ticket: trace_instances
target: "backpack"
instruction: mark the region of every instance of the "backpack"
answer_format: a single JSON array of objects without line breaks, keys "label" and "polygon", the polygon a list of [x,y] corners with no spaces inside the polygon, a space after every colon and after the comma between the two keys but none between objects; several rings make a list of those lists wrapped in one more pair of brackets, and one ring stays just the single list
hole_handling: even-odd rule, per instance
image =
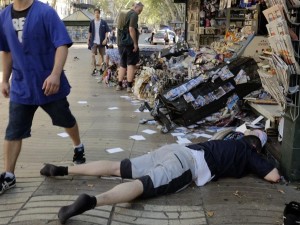
[{"label": "backpack", "polygon": [[293,201],[287,204],[286,205],[284,211],[283,219],[284,221],[284,225],[299,225],[300,223],[300,203]]},{"label": "backpack", "polygon": [[123,46],[128,46],[133,45],[133,41],[131,37],[129,32],[129,28],[130,18],[132,14],[132,12],[129,12],[127,15],[126,19],[126,23],[122,30],[120,30],[120,45]]}]

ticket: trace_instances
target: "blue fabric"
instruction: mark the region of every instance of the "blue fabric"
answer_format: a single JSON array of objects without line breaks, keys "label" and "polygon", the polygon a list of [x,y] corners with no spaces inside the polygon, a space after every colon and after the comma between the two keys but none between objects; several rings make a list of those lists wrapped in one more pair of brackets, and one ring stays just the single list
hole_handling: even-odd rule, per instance
[{"label": "blue fabric", "polygon": [[205,150],[205,159],[211,171],[213,170],[213,174],[215,175],[214,180],[216,180],[220,177],[234,177],[239,178],[249,173],[254,173],[263,179],[274,167],[274,166],[255,152],[247,142],[242,139],[238,140],[214,140],[202,143],[192,144],[186,147],[195,150]]},{"label": "blue fabric", "polygon": [[42,86],[46,78],[51,74],[54,64],[56,48],[64,45],[71,46],[72,42],[63,23],[58,16],[54,9],[43,3],[35,0],[32,5],[27,15],[23,31],[22,43],[20,43],[17,36],[12,23],[12,18],[11,16],[12,4],[5,8],[0,14],[0,51],[11,52],[13,62],[12,69],[12,76],[10,94],[10,100],[17,103],[32,105],[39,105],[51,102],[66,97],[70,92],[70,85],[63,71],[60,78],[60,88],[57,94],[49,96],[44,95]]},{"label": "blue fabric", "polygon": [[[110,30],[106,21],[102,19],[100,21],[100,28],[98,32],[99,32],[100,40],[100,45],[103,46],[102,43],[103,42],[105,38],[105,34],[108,32],[110,32]],[[88,48],[90,49],[92,48],[95,36],[95,24],[93,19],[90,23],[89,32],[90,34],[91,32],[90,41],[89,39],[89,44]]]}]

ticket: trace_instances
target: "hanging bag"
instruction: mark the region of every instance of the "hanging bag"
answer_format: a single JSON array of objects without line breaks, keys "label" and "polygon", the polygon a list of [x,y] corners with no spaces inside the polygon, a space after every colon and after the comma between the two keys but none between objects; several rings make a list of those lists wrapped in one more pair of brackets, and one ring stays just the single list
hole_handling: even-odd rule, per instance
[{"label": "hanging bag", "polygon": [[128,46],[133,45],[133,41],[130,35],[129,28],[130,18],[132,14],[132,12],[129,12],[127,16],[126,23],[122,30],[120,30],[120,45],[123,46]]}]

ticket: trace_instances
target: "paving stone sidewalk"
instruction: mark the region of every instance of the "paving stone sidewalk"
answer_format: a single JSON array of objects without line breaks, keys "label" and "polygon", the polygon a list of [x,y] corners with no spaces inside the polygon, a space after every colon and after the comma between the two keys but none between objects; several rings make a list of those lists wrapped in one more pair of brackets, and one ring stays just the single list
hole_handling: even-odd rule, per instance
[{"label": "paving stone sidewalk", "polygon": [[[100,207],[70,219],[67,224],[81,225],[104,224],[112,224],[163,225],[167,224],[182,225],[215,225],[228,224],[233,225],[268,224],[281,225],[284,204],[292,200],[300,201],[299,183],[292,183],[288,185],[276,184],[271,184],[253,176],[249,176],[238,180],[234,179],[223,179],[216,182],[212,182],[203,187],[199,188],[194,185],[179,193],[146,200],[137,200],[131,203]],[[120,160],[126,157],[134,157],[151,151],[165,144],[175,143],[176,139],[169,134],[162,135],[154,125],[139,125],[139,120],[143,118],[150,118],[149,113],[140,113],[134,112],[140,105],[134,105],[130,100],[119,97],[129,95],[125,92],[116,92],[114,88],[97,83],[95,77],[90,76],[90,54],[85,45],[74,45],[70,50],[65,69],[72,87],[71,93],[68,98],[72,111],[79,123],[81,137],[86,149],[87,162],[101,159],[110,160]],[[6,224],[23,225],[58,224],[57,213],[61,206],[69,204],[81,193],[96,194],[103,192],[121,182],[127,182],[117,178],[80,177],[44,178],[39,173],[44,163],[49,162],[61,165],[70,165],[73,154],[71,140],[56,135],[65,131],[63,129],[52,126],[50,119],[40,108],[36,113],[32,129],[32,137],[23,141],[23,148],[16,167],[17,187],[0,196],[0,224]],[[8,100],[0,95],[0,133],[3,138],[8,118]],[[128,137],[136,134],[145,136],[146,141],[134,141]],[[121,147],[123,152],[108,154],[105,149]],[[154,130],[158,132],[152,135],[143,133],[145,129]],[[0,169],[3,170],[3,154],[1,149],[0,154]],[[119,108],[114,110],[109,110],[110,106]],[[0,140],[0,146],[3,147],[3,140]]]}]

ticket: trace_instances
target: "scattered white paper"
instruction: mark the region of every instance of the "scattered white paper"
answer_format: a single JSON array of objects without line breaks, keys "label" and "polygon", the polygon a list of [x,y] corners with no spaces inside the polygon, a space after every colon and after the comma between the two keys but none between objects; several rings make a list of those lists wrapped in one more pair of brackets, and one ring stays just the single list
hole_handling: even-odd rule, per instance
[{"label": "scattered white paper", "polygon": [[64,138],[67,137],[69,137],[69,135],[65,132],[61,133],[58,133],[57,135]]},{"label": "scattered white paper", "polygon": [[243,124],[235,129],[237,130],[235,131],[243,133],[247,130],[246,123]]},{"label": "scattered white paper", "polygon": [[195,135],[197,139],[199,137],[202,135],[198,133],[193,133],[194,137]]},{"label": "scattered white paper", "polygon": [[186,134],[182,133],[172,133],[170,134],[174,137],[180,136],[184,136]]},{"label": "scattered white paper", "polygon": [[85,101],[78,101],[78,104],[87,104],[89,102]]},{"label": "scattered white paper", "polygon": [[107,152],[111,154],[124,151],[122,148],[114,148],[110,149],[106,149]]},{"label": "scattered white paper", "polygon": [[259,116],[259,117],[255,119],[255,120],[251,122],[251,125],[255,125],[256,124],[264,118],[263,116]]},{"label": "scattered white paper", "polygon": [[198,134],[200,135],[197,137],[201,137],[208,138],[208,139],[212,137],[212,135],[204,133],[202,134]]},{"label": "scattered white paper", "polygon": [[120,98],[129,99],[131,98],[128,96],[120,96]]},{"label": "scattered white paper", "polygon": [[141,131],[148,134],[152,134],[157,133],[156,131],[148,129]]},{"label": "scattered white paper", "polygon": [[188,144],[193,143],[191,141],[186,138],[181,138],[180,136],[176,137],[178,138],[177,143],[180,144]]},{"label": "scattered white paper", "polygon": [[120,108],[117,107],[111,107],[107,109],[111,110],[116,110]]},{"label": "scattered white paper", "polygon": [[130,139],[133,139],[138,141],[143,140],[147,140],[141,135],[133,135],[135,136],[130,136]]},{"label": "scattered white paper", "polygon": [[138,100],[135,100],[131,101],[131,103],[136,104],[136,103],[140,103],[140,101]]}]

